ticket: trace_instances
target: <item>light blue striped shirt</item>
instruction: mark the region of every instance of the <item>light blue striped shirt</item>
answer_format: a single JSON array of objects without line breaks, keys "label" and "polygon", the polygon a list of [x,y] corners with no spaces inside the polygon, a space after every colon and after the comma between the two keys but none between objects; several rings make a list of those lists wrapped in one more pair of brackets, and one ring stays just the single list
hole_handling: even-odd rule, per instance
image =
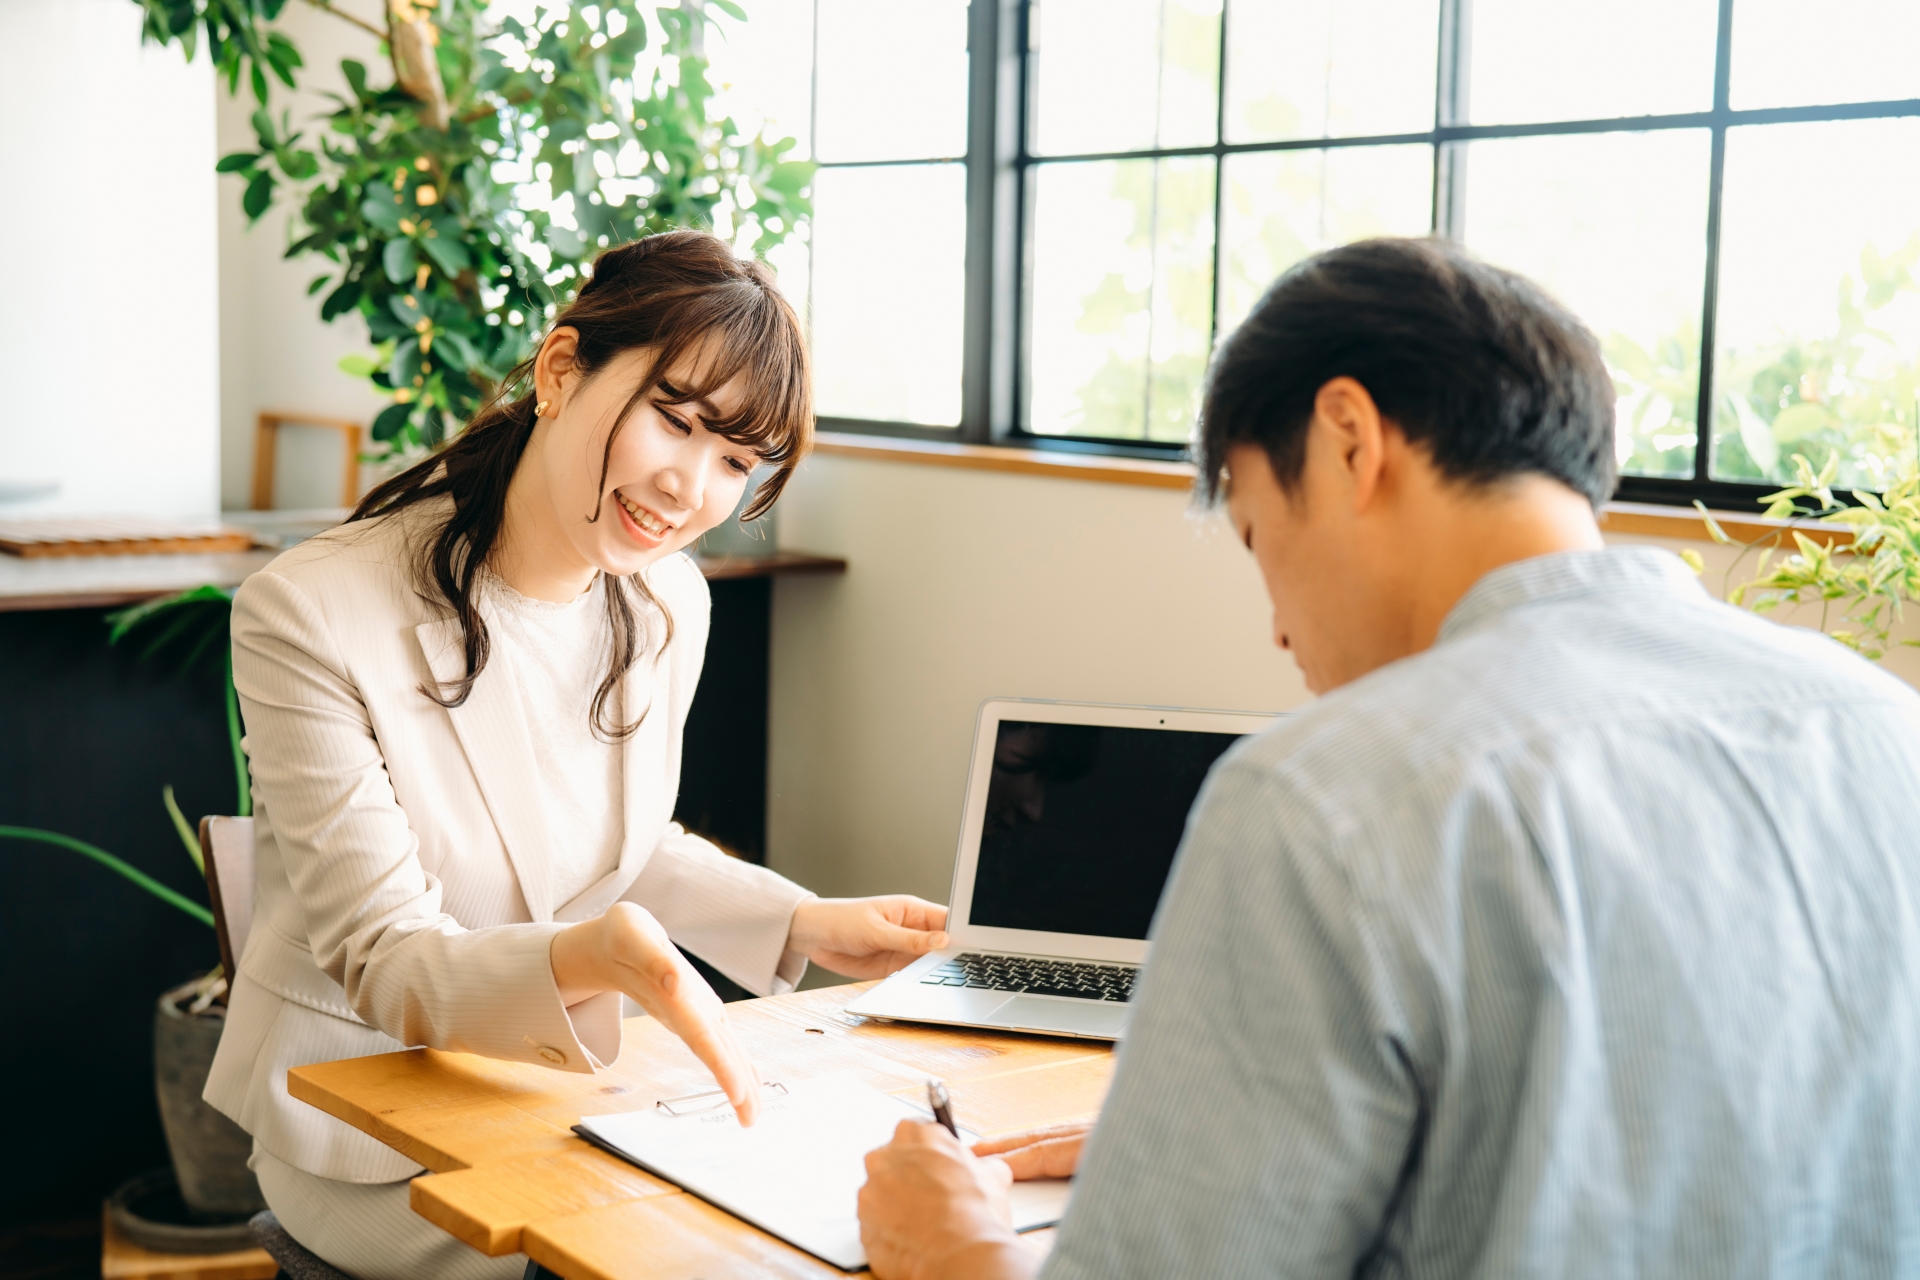
[{"label": "light blue striped shirt", "polygon": [[1711,600],[1677,558],[1648,548],[1620,548],[1527,560],[1489,573],[1449,614],[1435,647],[1343,687],[1223,757],[1200,796],[1161,914],[1129,1041],[1046,1276],[1052,1280],[1272,1277],[1920,1277],[1920,695],[1816,633],[1782,627]]}]

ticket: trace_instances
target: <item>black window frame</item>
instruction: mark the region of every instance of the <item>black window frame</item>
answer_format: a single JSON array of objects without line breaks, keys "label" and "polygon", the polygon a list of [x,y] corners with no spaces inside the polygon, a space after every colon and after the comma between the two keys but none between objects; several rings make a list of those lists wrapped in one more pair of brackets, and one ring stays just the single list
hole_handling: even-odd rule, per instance
[{"label": "black window frame", "polygon": [[[1221,161],[1234,154],[1409,144],[1427,144],[1434,150],[1432,226],[1437,234],[1459,235],[1465,222],[1463,166],[1457,160],[1466,144],[1483,140],[1599,133],[1709,130],[1710,151],[1694,476],[1687,478],[1621,477],[1615,499],[1669,505],[1702,501],[1716,509],[1757,510],[1776,485],[1715,480],[1710,474],[1724,164],[1728,129],[1754,125],[1920,117],[1920,98],[1739,110],[1730,107],[1732,35],[1737,0],[1718,0],[1712,106],[1704,111],[1507,125],[1468,124],[1467,77],[1471,51],[1471,0],[1440,0],[1434,127],[1398,134],[1228,144],[1219,126],[1212,145],[1038,156],[1029,151],[1028,104],[1033,82],[1028,24],[1035,0],[970,0],[968,20],[969,57],[961,420],[954,428],[823,416],[818,425],[829,430],[984,445],[1174,460],[1185,456],[1184,445],[1129,439],[1035,434],[1023,424],[1028,348],[1026,306],[1032,266],[1031,205],[1034,170],[1049,163],[1207,156],[1215,159],[1214,290],[1216,327],[1221,261]],[[1236,0],[1222,0],[1217,113],[1225,114],[1229,13]]]}]

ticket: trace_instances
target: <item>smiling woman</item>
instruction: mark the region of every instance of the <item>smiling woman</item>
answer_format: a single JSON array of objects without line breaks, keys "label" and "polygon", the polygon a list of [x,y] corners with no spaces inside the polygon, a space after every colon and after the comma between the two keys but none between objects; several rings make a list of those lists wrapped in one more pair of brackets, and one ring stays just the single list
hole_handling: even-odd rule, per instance
[{"label": "smiling woman", "polygon": [[297,1241],[359,1280],[407,1276],[519,1277],[525,1258],[488,1259],[409,1212],[406,1180],[420,1169],[405,1157],[286,1094],[289,1067],[422,1045],[587,1072],[619,1055],[623,996],[637,1001],[704,1061],[748,1124],[758,1107],[757,1077],[716,998],[674,944],[760,995],[792,989],[810,959],[854,977],[881,976],[944,944],[945,908],[906,896],[823,901],[766,869],[736,860],[670,821],[679,782],[682,727],[703,667],[709,608],[704,579],[682,551],[732,512],[756,466],[771,468],[748,514],[766,511],[811,443],[811,390],[800,327],[765,269],[704,232],[662,233],[607,252],[526,365],[452,444],[370,494],[349,524],[296,546],[240,588],[233,611],[234,672],[253,770],[258,880],[255,927],[234,979],[228,1022],[205,1096],[250,1133],[265,1198]]},{"label": "smiling woman", "polygon": [[[448,707],[462,703],[488,662],[487,631],[476,610],[475,591],[489,567],[515,589],[532,598],[567,603],[591,586],[597,570],[626,580],[643,603],[656,603],[640,568],[685,548],[729,516],[755,464],[774,467],[744,519],[769,510],[811,444],[811,397],[805,343],[797,321],[764,265],[739,259],[725,242],[701,232],[681,231],[646,237],[600,255],[590,279],[560,316],[536,355],[513,372],[493,401],[448,448],[375,489],[354,513],[361,520],[450,496],[454,503],[420,562],[422,586],[443,596],[461,621],[465,666],[460,680],[440,695]],[[607,698],[646,645],[626,590],[608,590],[606,601],[615,639],[614,658],[593,702],[595,725],[624,737],[634,726],[612,726],[605,718]],[[672,618],[667,612],[662,647],[671,639]]]}]

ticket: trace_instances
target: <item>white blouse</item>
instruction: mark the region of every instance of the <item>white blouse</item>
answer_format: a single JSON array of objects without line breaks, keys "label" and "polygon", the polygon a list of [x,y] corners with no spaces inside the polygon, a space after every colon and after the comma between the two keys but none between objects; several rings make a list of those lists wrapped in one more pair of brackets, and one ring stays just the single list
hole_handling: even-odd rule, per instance
[{"label": "white blouse", "polygon": [[[556,904],[566,904],[616,868],[625,834],[622,795],[622,751],[592,731],[592,700],[606,673],[612,650],[605,579],[597,576],[588,590],[570,602],[558,603],[528,598],[489,571],[484,582],[492,669],[482,675],[508,681],[523,707],[539,787],[547,797],[551,826],[549,873]],[[618,689],[609,700],[608,716],[617,723],[627,715]]]}]

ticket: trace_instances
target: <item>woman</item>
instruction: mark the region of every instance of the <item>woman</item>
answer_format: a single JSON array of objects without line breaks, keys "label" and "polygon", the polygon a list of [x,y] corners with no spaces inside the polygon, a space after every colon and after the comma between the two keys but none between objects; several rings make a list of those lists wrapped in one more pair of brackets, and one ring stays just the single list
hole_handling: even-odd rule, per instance
[{"label": "woman", "polygon": [[731,514],[756,466],[771,467],[749,513],[769,507],[810,445],[811,403],[803,335],[767,271],[705,233],[673,231],[605,252],[534,358],[510,377],[506,394],[437,455],[375,489],[345,526],[291,549],[240,588],[233,613],[234,670],[253,768],[258,879],[255,921],[233,982],[227,1026],[205,1095],[256,1139],[253,1164],[268,1202],[296,1240],[359,1280],[430,1276],[519,1277],[525,1258],[487,1258],[410,1213],[405,1182],[420,1166],[286,1093],[288,1067],[424,1044],[587,1073],[618,1055],[623,995],[663,1022],[711,1069],[746,1124],[758,1108],[757,1078],[728,1029],[723,1007],[669,937],[756,993],[789,991],[810,959],[852,976],[880,976],[945,943],[945,909],[911,897],[824,901],[767,870],[735,860],[673,823],[683,723],[701,673],[710,607],[703,577],[682,551]]}]

